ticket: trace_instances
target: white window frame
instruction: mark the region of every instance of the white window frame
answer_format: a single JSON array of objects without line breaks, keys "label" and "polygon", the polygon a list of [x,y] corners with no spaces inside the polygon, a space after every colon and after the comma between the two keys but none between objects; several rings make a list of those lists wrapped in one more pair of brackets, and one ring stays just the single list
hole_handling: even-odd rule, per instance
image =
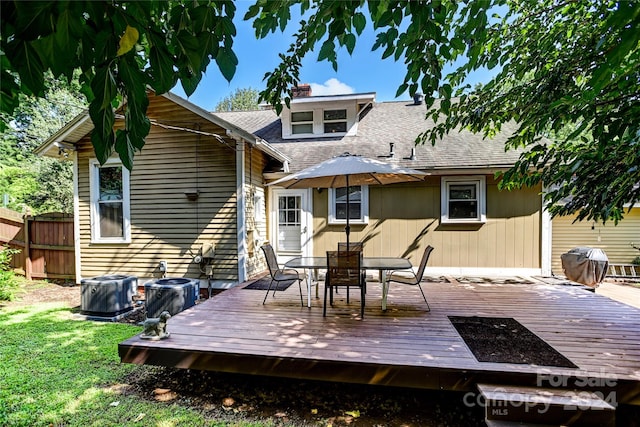
[{"label": "white window frame", "polygon": [[99,177],[98,173],[101,166],[97,159],[91,159],[89,163],[90,193],[91,209],[90,208],[91,222],[91,243],[131,243],[130,212],[130,171],[117,159],[108,159],[104,166],[122,166],[123,204],[123,237],[101,237],[100,232],[99,201]]},{"label": "white window frame", "polygon": [[[441,222],[447,224],[486,223],[486,176],[461,176],[459,177],[441,177]],[[449,218],[449,212],[450,190],[451,185],[475,185],[476,189],[477,205],[477,211],[476,218]]]},{"label": "white window frame", "polygon": [[[369,207],[368,186],[361,186],[361,218],[350,218],[349,220],[350,224],[368,224],[369,220]],[[328,195],[329,204],[328,221],[329,224],[346,224],[346,219],[340,219],[336,218],[336,189],[332,188],[329,188]],[[349,186],[353,188],[357,186]]]},{"label": "white window frame", "polygon": [[[346,135],[348,128],[348,113],[349,113],[347,108],[325,108],[322,113],[322,135],[333,135],[337,136]],[[345,123],[345,131],[341,132],[335,132],[329,133],[325,132],[325,124],[330,124],[333,123]],[[331,119],[329,120],[325,119],[325,113],[328,111],[344,111],[345,115],[345,119]]]},{"label": "white window frame", "polygon": [[[301,110],[299,111],[291,111],[290,121],[291,123],[291,135],[296,137],[314,135],[314,126],[315,128],[314,121],[315,115],[313,110]],[[294,133],[294,126],[299,125],[309,125],[310,123],[312,131],[311,133]],[[311,120],[303,121],[293,121],[293,115],[300,113],[311,113]]]}]

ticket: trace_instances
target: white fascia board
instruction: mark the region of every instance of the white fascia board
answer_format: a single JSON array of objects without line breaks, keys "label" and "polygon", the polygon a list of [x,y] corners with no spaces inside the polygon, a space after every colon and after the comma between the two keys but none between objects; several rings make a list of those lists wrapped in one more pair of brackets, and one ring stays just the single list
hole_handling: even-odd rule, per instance
[{"label": "white fascia board", "polygon": [[312,96],[295,98],[291,100],[291,104],[328,102],[333,101],[348,101],[352,100],[359,101],[357,100],[368,101],[370,102],[375,101],[376,92],[370,92],[368,93],[338,95]]},{"label": "white fascia board", "polygon": [[43,156],[58,157],[57,153],[60,147],[55,144],[71,145],[75,143],[80,139],[68,141],[68,136],[80,127],[84,126],[89,121],[91,121],[88,110],[86,110],[76,116],[68,123],[63,127],[51,136],[33,151],[36,155]]}]

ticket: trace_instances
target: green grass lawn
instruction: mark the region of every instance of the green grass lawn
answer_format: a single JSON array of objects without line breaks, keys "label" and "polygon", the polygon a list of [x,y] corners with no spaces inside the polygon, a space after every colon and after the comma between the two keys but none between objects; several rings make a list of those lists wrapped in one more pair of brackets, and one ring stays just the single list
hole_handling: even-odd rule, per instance
[{"label": "green grass lawn", "polygon": [[[119,363],[117,348],[118,343],[140,332],[140,328],[125,324],[74,320],[70,309],[61,305],[50,304],[4,309],[0,310],[0,425],[8,426],[178,426],[229,425],[222,422],[206,420],[203,414],[196,410],[175,404],[143,399],[134,394],[128,395],[120,391],[123,381],[136,370],[150,369]],[[241,423],[236,425],[265,425]]]}]

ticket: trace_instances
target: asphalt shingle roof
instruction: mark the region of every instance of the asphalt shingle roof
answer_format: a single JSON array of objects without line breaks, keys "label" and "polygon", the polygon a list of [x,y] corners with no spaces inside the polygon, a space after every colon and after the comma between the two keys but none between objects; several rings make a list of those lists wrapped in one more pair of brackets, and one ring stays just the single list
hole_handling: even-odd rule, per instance
[{"label": "asphalt shingle roof", "polygon": [[[433,146],[429,143],[416,146],[415,141],[418,135],[434,124],[425,118],[426,108],[425,104],[414,105],[412,101],[374,103],[373,108],[359,121],[357,135],[334,138],[292,139],[282,139],[281,122],[274,110],[214,113],[229,122],[263,139],[291,158],[290,171],[295,172],[345,152],[387,161],[403,166],[423,170],[446,169],[500,168],[512,166],[519,157],[520,151],[505,151],[504,146],[507,139],[516,128],[515,124],[503,125],[502,130],[497,136],[491,139],[484,139],[482,135],[464,130],[447,134]],[[394,143],[395,158],[389,159],[390,143]],[[416,148],[415,160],[410,159],[412,147]]]}]

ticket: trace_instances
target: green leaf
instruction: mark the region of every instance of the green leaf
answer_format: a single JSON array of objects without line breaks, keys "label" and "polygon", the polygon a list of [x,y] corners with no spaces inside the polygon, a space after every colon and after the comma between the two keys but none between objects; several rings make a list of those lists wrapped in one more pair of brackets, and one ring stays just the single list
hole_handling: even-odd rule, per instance
[{"label": "green leaf", "polygon": [[400,85],[396,92],[395,98],[400,96],[406,92],[408,88],[408,84],[406,83],[404,83]]},{"label": "green leaf", "polygon": [[21,40],[15,45],[11,45],[12,49],[6,53],[13,56],[11,63],[19,75],[22,86],[26,88],[28,92],[40,97],[44,95],[44,76],[43,78],[44,68],[42,62],[38,54],[31,44]]},{"label": "green leaf", "polygon": [[333,41],[334,40],[326,40],[323,44],[320,50],[317,60],[320,61],[327,59],[330,59],[335,57],[335,45]]},{"label": "green leaf", "polygon": [[68,70],[70,64],[74,64],[78,61],[77,56],[78,48],[83,29],[83,25],[81,21],[77,16],[73,16],[70,10],[65,10],[59,15],[56,27],[56,31],[54,34],[54,43],[56,54],[53,61],[50,65],[54,75],[58,75]]},{"label": "green leaf", "polygon": [[191,96],[195,91],[202,77],[202,73],[198,73],[197,75],[193,75],[189,76],[183,73],[185,75],[180,77],[180,81],[187,97]]},{"label": "green leaf", "polygon": [[193,29],[195,33],[203,32],[208,31],[214,26],[215,17],[215,13],[212,7],[203,4],[192,9],[190,13],[193,19]]},{"label": "green leaf", "polygon": [[129,133],[125,130],[120,129],[116,131],[115,146],[115,151],[118,153],[123,165],[130,171],[134,170],[133,169],[133,159],[135,154],[133,146],[129,139]]},{"label": "green leaf", "polygon": [[371,48],[372,52],[373,51],[379,48],[379,47],[387,44],[387,33],[380,33],[376,34],[376,41]]},{"label": "green leaf", "polygon": [[146,142],[145,138],[147,137],[150,131],[151,125],[149,118],[145,116],[146,111],[146,107],[140,120],[132,123],[127,129],[129,133],[129,139],[133,147],[139,151],[141,151],[144,146]]},{"label": "green leaf", "polygon": [[451,85],[447,84],[445,84],[441,86],[440,91],[441,96],[445,97],[446,98],[450,98],[452,93],[452,89]]},{"label": "green leaf", "polygon": [[201,72],[202,56],[200,52],[199,42],[197,38],[185,30],[183,30],[177,33],[177,40],[179,47],[179,52],[178,56],[187,61],[190,71],[195,74]]},{"label": "green leaf", "polygon": [[147,98],[146,89],[146,80],[145,76],[139,68],[134,58],[130,56],[122,57],[117,61],[118,76],[120,80],[124,85],[124,89],[126,93],[129,102],[140,103],[142,100]]},{"label": "green leaf", "polygon": [[62,57],[55,43],[55,37],[53,34],[48,36],[40,38],[30,43],[31,47],[35,50],[42,61],[43,69],[50,67],[55,75],[59,75],[61,73],[61,69],[68,66],[68,63],[58,63],[58,58]]},{"label": "green leaf", "polygon": [[218,54],[219,46],[219,38],[214,33],[208,32],[203,32],[197,36],[202,56],[201,61],[202,62],[201,71],[206,71],[206,67],[209,63],[209,57],[215,58]]},{"label": "green leaf", "polygon": [[443,99],[440,103],[440,110],[446,115],[448,115],[450,113],[451,101],[448,99]]},{"label": "green leaf", "polygon": [[103,109],[111,105],[117,94],[117,88],[114,76],[112,71],[108,65],[104,65],[97,68],[96,73],[91,83],[91,87],[94,95],[96,96],[96,100],[99,104],[99,108]]},{"label": "green leaf", "polygon": [[360,12],[358,12],[353,15],[352,21],[355,28],[357,35],[361,35],[366,25],[366,19],[364,15]]},{"label": "green leaf", "polygon": [[[18,35],[21,39],[28,40],[34,40],[40,37],[48,35],[54,31],[54,15],[53,10],[56,3],[49,1],[18,1],[14,3],[16,8],[17,14],[16,28],[19,29]],[[3,18],[3,26],[4,24],[4,16]]]},{"label": "green leaf", "polygon": [[172,56],[164,46],[155,45],[151,47],[149,54],[150,68],[148,72],[151,78],[151,85],[158,95],[167,92],[175,86],[178,77],[174,70],[174,61]]},{"label": "green leaf", "polygon": [[465,45],[463,41],[460,38],[456,37],[455,37],[450,40],[450,42],[451,46],[457,50],[462,51],[464,51],[466,46]]},{"label": "green leaf", "polygon": [[346,47],[349,54],[353,54],[356,42],[356,38],[354,34],[350,33],[348,33],[344,35],[344,43]]},{"label": "green leaf", "polygon": [[216,62],[221,72],[227,81],[231,81],[235,73],[238,62],[238,60],[234,52],[230,49],[223,48],[225,49],[219,49],[218,54],[216,57]]},{"label": "green leaf", "polygon": [[5,56],[1,54],[2,62],[2,67],[0,67],[0,111],[12,114],[14,110],[19,104],[19,96],[20,88],[16,81],[14,76],[7,72],[4,64],[5,60]]},{"label": "green leaf", "polygon": [[250,6],[247,11],[243,18],[245,21],[255,17],[260,13],[260,7],[257,3]]},{"label": "green leaf", "polygon": [[91,136],[91,141],[97,158],[100,164],[104,164],[110,156],[113,150],[114,140],[113,126],[115,122],[115,118],[113,110],[111,106],[102,107],[96,98],[89,106],[89,113],[94,126]]}]

